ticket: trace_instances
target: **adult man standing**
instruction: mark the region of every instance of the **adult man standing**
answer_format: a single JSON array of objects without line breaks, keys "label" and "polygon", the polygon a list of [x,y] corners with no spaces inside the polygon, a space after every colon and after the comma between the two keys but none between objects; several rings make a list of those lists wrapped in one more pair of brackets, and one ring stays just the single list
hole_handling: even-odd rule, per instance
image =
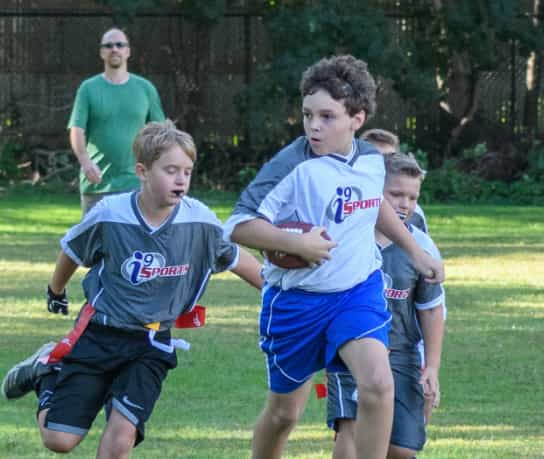
[{"label": "adult man standing", "polygon": [[78,90],[68,125],[71,146],[81,166],[80,180],[81,206],[84,214],[106,195],[129,191],[139,187],[139,181],[135,174],[135,162],[132,150],[132,144],[138,130],[149,121],[164,121],[164,116],[157,90],[148,80],[127,71],[127,62],[131,52],[127,37],[123,31],[113,27],[103,34],[100,45],[100,56],[104,63],[104,72],[83,81]]}]

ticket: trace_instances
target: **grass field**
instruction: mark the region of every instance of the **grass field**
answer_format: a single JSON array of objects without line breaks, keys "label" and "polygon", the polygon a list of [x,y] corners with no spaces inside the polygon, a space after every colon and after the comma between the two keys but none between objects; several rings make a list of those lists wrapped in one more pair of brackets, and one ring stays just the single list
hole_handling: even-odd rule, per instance
[{"label": "grass field", "polygon": [[[496,459],[544,458],[544,209],[535,207],[445,206],[426,206],[431,231],[445,258],[447,269],[448,320],[441,378],[442,402],[429,429],[426,450],[417,458],[462,459]],[[208,306],[208,323],[204,329],[174,332],[193,344],[191,351],[178,353],[179,365],[170,375],[148,426],[146,440],[132,455],[136,458],[242,459],[248,457],[252,425],[263,404],[266,386],[263,358],[257,346],[258,294],[229,273],[214,277],[202,302]],[[68,288],[72,309],[71,319],[47,314],[44,302],[44,291],[58,251],[58,239],[80,216],[77,195],[19,189],[0,195],[0,368],[1,374],[45,341],[59,338],[70,328],[75,310],[83,300],[80,282],[83,272],[76,273]],[[36,397],[28,396],[16,402],[0,401],[0,458],[50,458],[56,456],[42,449],[34,420]],[[302,421],[291,437],[285,457],[300,459],[330,458],[332,435],[324,426],[325,403],[312,397]],[[104,420],[101,414],[87,438],[70,457],[93,458]],[[207,194],[201,197],[224,219],[229,213],[233,198]]]}]

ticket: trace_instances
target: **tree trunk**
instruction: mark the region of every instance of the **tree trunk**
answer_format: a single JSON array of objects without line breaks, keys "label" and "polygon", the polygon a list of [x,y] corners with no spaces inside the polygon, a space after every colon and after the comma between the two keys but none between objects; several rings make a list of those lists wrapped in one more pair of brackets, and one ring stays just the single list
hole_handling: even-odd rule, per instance
[{"label": "tree trunk", "polygon": [[[524,105],[523,124],[526,131],[527,138],[532,141],[537,133],[538,123],[538,100],[540,92],[544,60],[544,51],[540,49],[531,52],[527,60],[525,104]],[[533,26],[536,31],[540,23],[540,18],[544,13],[544,1],[538,0],[533,0]]]}]

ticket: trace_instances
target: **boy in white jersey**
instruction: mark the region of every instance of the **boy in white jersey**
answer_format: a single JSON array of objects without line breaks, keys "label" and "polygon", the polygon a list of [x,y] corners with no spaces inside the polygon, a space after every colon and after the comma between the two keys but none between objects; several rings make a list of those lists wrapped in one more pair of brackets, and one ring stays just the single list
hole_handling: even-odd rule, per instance
[{"label": "boy in white jersey", "polygon": [[[309,262],[307,268],[292,270],[282,269],[266,261],[263,273],[266,281],[260,320],[260,346],[267,356],[269,388],[268,400],[255,428],[252,447],[254,459],[279,458],[288,436],[302,413],[310,388],[313,373],[329,365],[351,370],[363,395],[359,408],[364,415],[358,417],[357,442],[361,459],[382,459],[386,456],[392,420],[393,400],[393,382],[386,349],[390,316],[384,300],[379,256],[375,247],[374,229],[377,225],[411,254],[418,269],[435,282],[443,280],[443,266],[421,250],[391,208],[382,198],[384,171],[383,157],[368,143],[354,139],[355,133],[374,112],[376,87],[365,62],[350,56],[337,56],[317,62],[304,72],[301,83],[305,137],[298,138],[268,162],[242,194],[225,228],[233,240],[250,247],[294,254]],[[317,228],[304,234],[281,231],[275,224],[295,220],[314,224]],[[324,228],[333,241],[320,237]]]},{"label": "boy in white jersey", "polygon": [[[423,448],[425,441],[425,422],[424,409],[426,397],[433,403],[439,395],[438,372],[440,365],[443,334],[444,330],[443,317],[444,292],[440,285],[427,283],[416,270],[405,252],[377,229],[376,239],[382,253],[385,284],[385,292],[393,317],[389,338],[390,360],[395,382],[395,399],[394,418],[388,459],[410,459]],[[357,400],[361,395],[350,373],[327,372],[328,384],[328,424],[337,431],[333,459],[353,459],[357,457],[354,436],[355,420],[357,416]],[[399,153],[393,153],[386,156],[386,178],[384,196],[399,215],[408,218],[412,215],[415,209],[424,173],[412,156]],[[428,235],[408,223],[408,227],[422,248],[436,257],[440,257],[438,250]],[[425,338],[425,366],[422,372],[418,343]]]},{"label": "boy in white jersey", "polygon": [[142,190],[104,198],[75,226],[61,240],[62,249],[49,285],[48,309],[53,312],[67,312],[65,286],[79,265],[91,267],[83,282],[86,300],[95,310],[87,327],[69,354],[64,357],[59,373],[45,363],[52,346],[46,344],[35,354],[9,371],[2,384],[2,394],[9,399],[17,398],[34,389],[39,397],[38,422],[44,446],[53,451],[63,453],[71,451],[83,440],[100,409],[106,405],[107,423],[99,444],[97,458],[126,458],[144,437],[144,427],[160,394],[162,383],[169,370],[176,367],[177,360],[170,329],[178,315],[191,309],[202,294],[211,274],[229,269],[256,287],[261,288],[260,265],[256,259],[233,244],[224,241],[221,225],[214,213],[200,202],[187,196],[197,149],[190,135],[177,129],[171,121],[149,123],[139,133],[134,143],[136,170]]}]

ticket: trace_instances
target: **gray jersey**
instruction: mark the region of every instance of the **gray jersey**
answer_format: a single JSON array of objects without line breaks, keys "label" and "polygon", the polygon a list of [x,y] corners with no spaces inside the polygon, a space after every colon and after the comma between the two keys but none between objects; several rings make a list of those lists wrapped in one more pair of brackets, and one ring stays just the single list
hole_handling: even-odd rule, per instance
[{"label": "gray jersey", "polygon": [[[392,352],[391,356],[392,360],[396,351],[417,355],[417,344],[423,337],[418,323],[416,311],[433,308],[444,303],[444,293],[441,285],[425,282],[422,276],[418,273],[406,252],[395,244],[391,244],[381,250],[382,255],[385,289],[385,295],[392,313],[393,317],[389,338],[389,347]],[[440,253],[429,236],[410,224],[409,228],[418,244],[426,251],[434,257],[440,259]]]},{"label": "gray jersey", "polygon": [[146,324],[160,322],[160,329],[168,329],[179,314],[190,309],[202,294],[211,274],[233,268],[237,264],[239,254],[237,245],[223,241],[221,224],[213,212],[197,200],[186,197],[176,206],[167,220],[158,228],[152,228],[145,222],[136,202],[137,192],[108,197],[99,202],[84,218],[82,222],[71,228],[61,241],[62,250],[76,263],[91,268],[83,280],[83,287],[87,301],[98,310],[93,319],[105,325],[130,329],[143,329]]},{"label": "gray jersey", "polygon": [[407,224],[408,223],[415,226],[422,231],[426,233],[429,233],[425,215],[422,208],[417,204],[415,210],[411,217],[407,220]]}]

